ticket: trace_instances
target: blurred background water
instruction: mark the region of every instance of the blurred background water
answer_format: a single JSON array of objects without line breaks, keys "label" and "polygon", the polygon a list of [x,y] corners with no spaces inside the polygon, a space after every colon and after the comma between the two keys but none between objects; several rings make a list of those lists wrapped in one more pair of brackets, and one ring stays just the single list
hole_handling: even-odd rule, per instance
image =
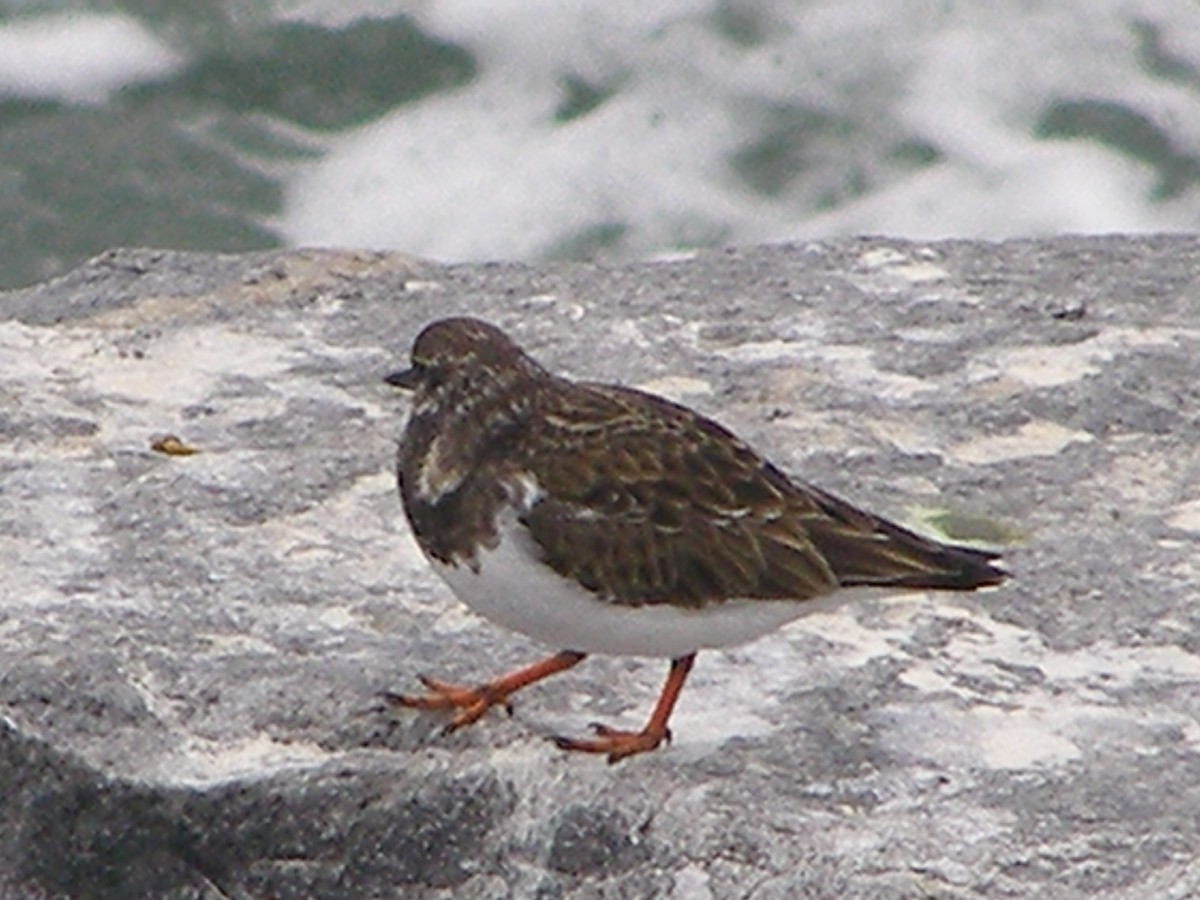
[{"label": "blurred background water", "polygon": [[112,245],[227,250],[305,245],[393,248],[445,261],[496,259],[613,259],[661,255],[702,246],[865,233],[918,237],[1003,237],[1075,232],[1200,231],[1200,4],[1193,0],[607,0],[603,3],[493,0],[0,0],[0,288],[38,281]]}]

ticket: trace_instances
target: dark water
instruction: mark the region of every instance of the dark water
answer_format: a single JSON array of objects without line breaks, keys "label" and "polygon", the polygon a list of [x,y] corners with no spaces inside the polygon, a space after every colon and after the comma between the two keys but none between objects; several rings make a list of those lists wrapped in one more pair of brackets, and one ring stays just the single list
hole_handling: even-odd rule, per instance
[{"label": "dark water", "polygon": [[217,22],[192,21],[182,32],[190,62],[168,78],[126,87],[100,107],[46,99],[0,98],[0,286],[15,286],[46,278],[106,248],[121,245],[233,251],[277,247],[285,241],[270,223],[282,210],[285,182],[296,164],[319,156],[321,135],[357,126],[428,93],[449,88],[473,77],[474,65],[468,52],[423,34],[403,16],[333,30],[303,23],[267,23],[247,31]]},{"label": "dark water", "polygon": [[[0,288],[43,280],[112,245],[145,245],[233,252],[299,243],[391,247],[443,259],[636,257],[702,245],[870,232],[922,237],[1200,229],[1200,41],[1194,0],[963,4],[915,0],[865,6],[825,0],[736,0],[648,5],[622,0],[599,6],[312,0],[280,5],[303,16],[280,22],[260,0],[221,3],[156,0],[75,6],[0,0]],[[175,61],[124,79],[118,90],[57,89],[57,78],[142,52],[114,40],[78,44],[64,23],[118,16]],[[52,24],[39,39],[22,30],[40,18]],[[59,55],[22,55],[36,44]]]}]

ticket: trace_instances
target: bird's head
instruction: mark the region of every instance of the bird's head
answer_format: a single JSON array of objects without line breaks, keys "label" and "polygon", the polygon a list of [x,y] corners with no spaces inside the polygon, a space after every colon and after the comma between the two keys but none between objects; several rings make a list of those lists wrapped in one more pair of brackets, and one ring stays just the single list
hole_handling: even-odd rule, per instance
[{"label": "bird's head", "polygon": [[425,327],[417,336],[412,346],[410,367],[387,375],[384,380],[390,385],[414,392],[413,411],[433,409],[462,411],[496,399],[503,394],[520,394],[522,381],[547,377],[547,373],[499,328],[476,318],[457,317],[438,320]]}]

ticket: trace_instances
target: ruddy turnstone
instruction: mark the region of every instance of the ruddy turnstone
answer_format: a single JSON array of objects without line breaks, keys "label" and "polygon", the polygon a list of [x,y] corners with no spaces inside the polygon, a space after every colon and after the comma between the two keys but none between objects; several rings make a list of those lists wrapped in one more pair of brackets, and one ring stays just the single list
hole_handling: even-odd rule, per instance
[{"label": "ruddy turnstone", "polygon": [[453,712],[448,732],[472,723],[523,687],[576,665],[591,653],[667,658],[671,669],[654,711],[640,732],[595,725],[592,738],[555,738],[565,750],[607,754],[610,762],[657,748],[670,734],[667,723],[698,651],[749,642],[818,607],[817,600],[850,589],[969,591],[1005,580],[994,552],[939,543],[789,477],[719,424],[683,406],[642,391],[614,385],[575,382],[546,371],[498,328],[473,318],[447,318],[428,325],[413,342],[410,368],[386,376],[388,384],[415,392],[398,453],[398,486],[412,531],[430,563],[468,607],[494,622],[560,650],[529,666],[471,687],[421,677],[426,693],[386,695],[397,706]]}]

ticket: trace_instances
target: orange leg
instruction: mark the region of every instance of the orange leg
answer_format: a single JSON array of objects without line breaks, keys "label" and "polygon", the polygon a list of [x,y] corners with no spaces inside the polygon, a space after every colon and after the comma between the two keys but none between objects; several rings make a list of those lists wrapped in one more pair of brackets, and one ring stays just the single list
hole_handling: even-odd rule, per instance
[{"label": "orange leg", "polygon": [[614,763],[633,755],[654,750],[664,741],[670,742],[671,736],[667,723],[695,660],[695,652],[688,655],[672,660],[669,674],[653,712],[646,725],[640,732],[624,731],[597,724],[592,726],[597,737],[590,739],[580,739],[564,737],[555,738],[555,743],[563,750],[607,754],[608,763]]},{"label": "orange leg", "polygon": [[422,675],[419,679],[429,693],[417,696],[387,692],[383,698],[394,705],[423,710],[457,710],[455,714],[443,730],[446,734],[476,722],[493,706],[502,704],[511,715],[510,695],[521,689],[545,678],[573,667],[586,658],[584,653],[573,651],[562,651],[552,656],[474,687],[464,687]]}]

